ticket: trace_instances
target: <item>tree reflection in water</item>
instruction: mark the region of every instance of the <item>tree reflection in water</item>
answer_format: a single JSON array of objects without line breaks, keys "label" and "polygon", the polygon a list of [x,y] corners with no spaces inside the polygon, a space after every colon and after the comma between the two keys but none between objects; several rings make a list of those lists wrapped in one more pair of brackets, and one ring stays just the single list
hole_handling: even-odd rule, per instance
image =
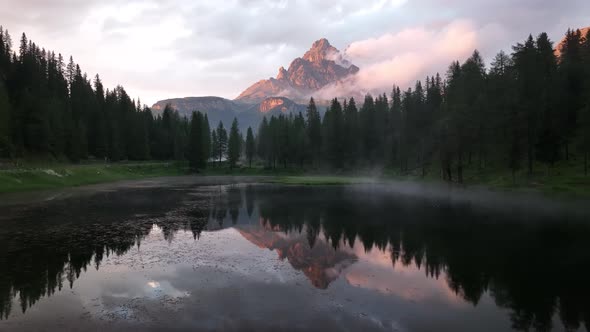
[{"label": "tree reflection in water", "polygon": [[29,207],[13,207],[8,210],[0,234],[0,316],[7,319],[14,298],[18,297],[23,313],[41,298],[72,285],[89,268],[99,269],[104,257],[123,254],[141,242],[157,224],[167,241],[174,241],[174,233],[187,230],[197,239],[202,232],[234,227],[247,239],[256,245],[275,250],[281,259],[287,259],[294,268],[303,272],[317,288],[325,288],[357,259],[351,251],[342,249],[360,246],[367,252],[375,248],[390,255],[392,264],[415,265],[430,278],[444,277],[449,288],[473,305],[477,305],[484,294],[489,293],[499,307],[509,308],[513,328],[520,330],[551,330],[553,316],[558,315],[567,329],[576,329],[590,321],[590,287],[587,281],[590,264],[590,251],[587,243],[590,233],[590,226],[569,217],[553,218],[496,212],[448,201],[420,199],[376,192],[359,192],[350,188],[247,185],[186,188],[130,189],[44,203]]}]

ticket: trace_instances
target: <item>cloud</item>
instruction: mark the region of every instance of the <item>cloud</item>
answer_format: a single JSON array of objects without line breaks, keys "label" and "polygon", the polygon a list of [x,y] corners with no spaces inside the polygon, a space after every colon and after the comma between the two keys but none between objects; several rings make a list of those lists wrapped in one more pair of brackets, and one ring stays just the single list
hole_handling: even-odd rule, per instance
[{"label": "cloud", "polygon": [[294,58],[303,55],[313,41],[325,36],[334,45],[342,49],[347,45],[345,55],[362,69],[357,81],[352,87],[391,90],[391,84],[410,84],[428,74],[445,70],[451,59],[467,56],[476,46],[488,60],[500,49],[509,50],[510,45],[525,38],[530,33],[548,32],[552,38],[558,39],[568,27],[588,26],[589,0],[481,0],[351,0],[329,1],[307,0],[238,0],[216,1],[169,0],[3,0],[0,9],[0,23],[10,30],[16,40],[23,31],[39,45],[74,58],[89,75],[100,73],[106,86],[124,85],[130,94],[150,103],[161,99],[182,96],[215,95],[232,98],[255,81],[275,75],[280,66],[287,67]]},{"label": "cloud", "polygon": [[451,62],[458,59],[462,60],[468,57],[480,44],[480,31],[470,20],[456,20],[440,29],[421,27],[405,29],[397,33],[387,33],[378,37],[352,42],[343,52],[343,56],[361,68],[358,74],[344,82],[326,87],[317,94],[321,100],[336,96],[344,97],[367,93],[379,94],[385,92],[390,92],[393,83],[404,88],[414,85],[415,81],[438,72],[442,75]]}]

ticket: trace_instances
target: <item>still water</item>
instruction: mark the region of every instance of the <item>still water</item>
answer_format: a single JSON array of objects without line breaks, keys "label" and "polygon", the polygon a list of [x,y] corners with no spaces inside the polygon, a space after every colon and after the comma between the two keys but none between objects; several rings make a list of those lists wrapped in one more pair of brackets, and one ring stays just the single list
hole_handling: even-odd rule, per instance
[{"label": "still water", "polygon": [[379,186],[319,187],[244,184],[223,185],[182,185],[117,188],[39,202],[5,206],[0,213],[0,330],[157,330],[168,328],[192,330],[255,331],[297,330],[349,331],[587,331],[590,323],[590,225],[581,218],[557,212],[546,216],[531,210],[481,206],[443,197],[425,198],[383,190]]}]

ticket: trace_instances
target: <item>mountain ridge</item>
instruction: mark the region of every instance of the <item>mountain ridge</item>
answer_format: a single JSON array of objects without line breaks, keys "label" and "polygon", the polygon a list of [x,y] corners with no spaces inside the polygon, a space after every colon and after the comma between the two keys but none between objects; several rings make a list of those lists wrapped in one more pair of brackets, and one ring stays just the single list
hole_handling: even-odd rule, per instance
[{"label": "mountain ridge", "polygon": [[245,131],[249,126],[256,129],[263,116],[305,112],[308,99],[311,95],[327,85],[337,83],[346,78],[357,73],[360,69],[345,59],[337,48],[331,45],[327,39],[321,38],[313,43],[310,49],[305,52],[303,56],[293,60],[287,70],[282,65],[278,70],[276,77],[258,81],[246,89],[235,100],[214,96],[190,97],[165,99],[157,102],[151,107],[155,115],[161,113],[168,104],[182,116],[190,117],[193,111],[200,111],[208,115],[211,124],[214,125],[221,121],[227,126],[232,122],[234,117],[238,119],[241,129]]},{"label": "mountain ridge", "polygon": [[288,70],[281,66],[276,77],[258,81],[243,91],[235,100],[249,102],[259,102],[269,96],[278,96],[285,97],[302,102],[311,96],[315,92],[329,84],[336,83],[358,72],[359,68],[348,61],[344,58],[338,49],[331,45],[327,39],[323,38],[314,42],[311,47],[304,55],[293,60],[290,64]]}]

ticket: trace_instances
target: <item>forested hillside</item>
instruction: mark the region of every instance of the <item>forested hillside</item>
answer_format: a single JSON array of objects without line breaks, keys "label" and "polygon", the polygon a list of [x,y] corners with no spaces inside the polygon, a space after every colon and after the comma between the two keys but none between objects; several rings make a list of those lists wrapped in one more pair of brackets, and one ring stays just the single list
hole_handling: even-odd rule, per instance
[{"label": "forested hillside", "polygon": [[512,53],[498,52],[488,69],[477,50],[464,63],[452,62],[445,75],[435,74],[405,91],[395,86],[390,95],[368,96],[362,101],[334,99],[323,119],[312,98],[305,114],[287,114],[263,119],[256,136],[249,129],[245,140],[235,120],[229,135],[221,122],[211,131],[206,115],[194,111],[191,119],[181,117],[169,106],[155,118],[149,108],[127,95],[123,87],[105,90],[98,75],[90,79],[72,59],[41,48],[22,34],[18,49],[14,51],[9,33],[0,29],[0,158],[36,157],[76,162],[88,158],[119,160],[173,159],[190,161],[193,168],[205,168],[209,157],[219,161],[228,160],[232,168],[242,159],[249,164],[258,158],[268,167],[284,167],[354,169],[381,167],[395,168],[401,173],[439,172],[444,179],[462,182],[466,165],[483,170],[490,167],[532,174],[538,164],[546,165],[548,173],[556,162],[563,160],[583,164],[586,174],[590,149],[590,34],[569,30],[557,53],[545,32],[513,46]]}]

